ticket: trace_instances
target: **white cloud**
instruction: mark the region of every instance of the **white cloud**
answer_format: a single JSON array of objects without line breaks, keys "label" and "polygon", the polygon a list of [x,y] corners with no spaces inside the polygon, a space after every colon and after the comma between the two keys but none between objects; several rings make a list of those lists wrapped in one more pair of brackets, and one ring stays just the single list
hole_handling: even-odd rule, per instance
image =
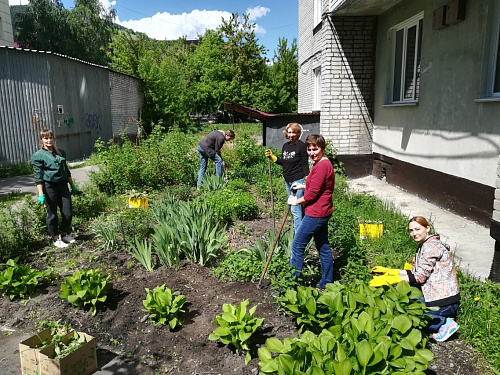
[{"label": "white cloud", "polygon": [[9,6],[20,5],[28,5],[29,1],[30,0],[9,0]]},{"label": "white cloud", "polygon": [[265,16],[270,10],[269,8],[260,6],[255,6],[257,7],[249,8],[246,10],[246,14],[250,15],[249,16],[249,20],[253,22],[257,20],[257,19]]},{"label": "white cloud", "polygon": [[103,0],[99,0],[99,1],[103,6],[105,9],[109,9],[110,7],[114,7],[116,5],[116,1]]},{"label": "white cloud", "polygon": [[174,40],[184,36],[188,39],[197,39],[198,35],[204,33],[206,29],[214,29],[220,25],[222,18],[229,19],[232,13],[223,11],[215,11],[199,10],[195,9],[189,13],[175,14],[171,14],[167,12],[157,13],[151,17],[144,18],[139,20],[130,20],[126,21],[116,20],[118,24],[138,32],[142,32],[153,38],[160,40]]}]

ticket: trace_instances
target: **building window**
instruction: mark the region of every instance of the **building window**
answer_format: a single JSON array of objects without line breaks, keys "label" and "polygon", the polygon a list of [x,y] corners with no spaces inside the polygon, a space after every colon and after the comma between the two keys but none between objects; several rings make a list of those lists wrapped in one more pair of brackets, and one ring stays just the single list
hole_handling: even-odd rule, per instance
[{"label": "building window", "polygon": [[321,67],[320,67],[313,69],[314,77],[314,89],[313,106],[313,110],[318,110],[318,112],[321,108]]},{"label": "building window", "polygon": [[421,49],[422,30],[423,20],[423,13],[422,13],[394,27],[389,34],[392,41],[392,73],[390,77],[392,81],[389,99],[389,103],[395,103],[414,102],[418,101],[419,92]]},{"label": "building window", "polygon": [[491,36],[491,43],[489,49],[488,75],[487,80],[485,97],[489,98],[500,99],[500,1],[496,1],[494,5],[494,15]]},{"label": "building window", "polygon": [[322,12],[323,14],[322,7],[322,0],[313,0],[314,2],[314,27],[315,27],[321,22],[322,18]]}]

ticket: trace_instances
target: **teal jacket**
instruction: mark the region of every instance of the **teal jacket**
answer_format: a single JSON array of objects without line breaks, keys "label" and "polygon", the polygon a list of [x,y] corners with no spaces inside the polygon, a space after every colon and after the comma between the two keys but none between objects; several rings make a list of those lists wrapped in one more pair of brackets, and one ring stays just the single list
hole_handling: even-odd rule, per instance
[{"label": "teal jacket", "polygon": [[36,185],[43,184],[44,181],[54,183],[67,183],[71,174],[66,162],[66,153],[60,149],[61,155],[57,154],[55,151],[51,152],[45,149],[41,149],[31,156],[31,164],[33,165],[35,181]]}]

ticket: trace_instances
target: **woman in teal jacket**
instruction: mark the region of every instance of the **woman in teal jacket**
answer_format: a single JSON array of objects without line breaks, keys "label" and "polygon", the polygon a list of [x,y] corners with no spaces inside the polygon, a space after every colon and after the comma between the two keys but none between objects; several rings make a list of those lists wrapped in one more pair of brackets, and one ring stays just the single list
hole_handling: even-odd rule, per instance
[{"label": "woman in teal jacket", "polygon": [[[66,155],[64,151],[57,148],[54,142],[54,135],[52,131],[44,128],[39,135],[39,139],[42,147],[31,158],[31,162],[33,166],[35,181],[38,191],[38,200],[46,209],[46,221],[49,233],[53,240],[54,246],[61,248],[67,247],[69,243],[74,243],[75,239],[69,234],[72,218],[72,207],[71,196],[68,186],[68,181],[74,194],[79,192],[72,179],[71,174],[66,162]],[[58,228],[58,206],[62,217],[59,234]]]}]

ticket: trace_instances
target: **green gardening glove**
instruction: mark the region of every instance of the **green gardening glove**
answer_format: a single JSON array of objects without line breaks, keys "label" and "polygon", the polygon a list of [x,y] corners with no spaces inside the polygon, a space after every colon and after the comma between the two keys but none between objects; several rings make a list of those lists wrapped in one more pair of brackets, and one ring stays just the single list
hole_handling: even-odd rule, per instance
[{"label": "green gardening glove", "polygon": [[380,266],[376,266],[371,269],[370,273],[375,273],[380,274],[393,276],[394,275],[399,275],[399,269],[391,269],[384,267]]},{"label": "green gardening glove", "polygon": [[45,195],[43,194],[38,196],[38,200],[42,206],[45,204]]},{"label": "green gardening glove", "polygon": [[398,275],[391,275],[383,274],[385,275],[378,276],[374,276],[372,280],[371,279],[368,286],[377,287],[385,285],[397,284],[401,281],[401,277]]},{"label": "green gardening glove", "polygon": [[80,192],[78,188],[77,189],[76,185],[72,185],[71,188],[72,192],[74,195],[78,195]]}]

